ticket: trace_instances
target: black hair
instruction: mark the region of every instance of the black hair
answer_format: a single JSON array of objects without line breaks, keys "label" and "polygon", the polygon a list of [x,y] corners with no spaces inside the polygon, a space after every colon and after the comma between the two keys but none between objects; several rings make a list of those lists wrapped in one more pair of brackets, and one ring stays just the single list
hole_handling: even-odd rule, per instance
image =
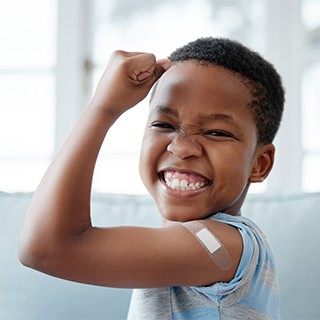
[{"label": "black hair", "polygon": [[281,78],[278,73],[272,65],[258,54],[236,41],[228,39],[207,37],[209,38],[201,38],[175,50],[168,58],[174,63],[186,61],[190,60],[205,66],[210,65],[217,65],[229,70],[239,76],[250,89],[252,96],[252,101],[248,106],[252,113],[256,123],[258,138],[257,144],[267,144],[272,142],[279,128],[283,112],[285,98]]}]

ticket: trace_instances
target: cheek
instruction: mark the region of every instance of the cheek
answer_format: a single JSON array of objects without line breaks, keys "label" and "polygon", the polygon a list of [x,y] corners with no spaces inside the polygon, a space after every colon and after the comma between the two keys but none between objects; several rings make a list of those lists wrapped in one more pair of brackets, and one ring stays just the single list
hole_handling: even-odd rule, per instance
[{"label": "cheek", "polygon": [[211,164],[212,162],[214,167],[217,178],[221,178],[225,177],[226,181],[233,183],[246,183],[250,175],[252,162],[252,157],[249,151],[245,152],[241,146],[237,147],[220,145],[222,146],[219,149],[217,148],[209,155]]},{"label": "cheek", "polygon": [[157,159],[159,158],[159,153],[160,149],[157,145],[157,139],[150,135],[145,135],[143,138],[141,147],[139,163],[139,168],[140,176],[144,184],[148,187],[148,184],[151,183],[156,172]]}]

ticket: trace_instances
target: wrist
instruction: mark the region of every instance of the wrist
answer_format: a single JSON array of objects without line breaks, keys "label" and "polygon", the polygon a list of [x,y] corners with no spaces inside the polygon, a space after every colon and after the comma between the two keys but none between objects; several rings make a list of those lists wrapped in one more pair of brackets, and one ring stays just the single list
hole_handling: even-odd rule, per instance
[{"label": "wrist", "polygon": [[101,123],[105,126],[111,126],[121,115],[124,111],[121,112],[114,104],[109,104],[105,102],[101,103],[98,99],[92,98],[87,108],[91,111],[90,112],[94,113]]}]

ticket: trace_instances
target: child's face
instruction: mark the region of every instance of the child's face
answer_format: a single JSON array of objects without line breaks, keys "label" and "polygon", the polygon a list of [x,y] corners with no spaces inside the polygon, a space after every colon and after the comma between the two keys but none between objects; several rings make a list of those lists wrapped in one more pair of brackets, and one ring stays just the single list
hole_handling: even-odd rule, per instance
[{"label": "child's face", "polygon": [[219,212],[238,214],[249,184],[252,170],[256,164],[257,152],[257,132],[253,117],[247,107],[252,98],[249,90],[241,80],[229,71],[217,66],[200,66],[192,62],[181,62],[171,67],[160,79],[151,102],[150,111],[143,141],[140,160],[140,173],[144,183],[156,202],[161,214],[165,219],[175,221],[184,221],[204,218],[212,213]]}]

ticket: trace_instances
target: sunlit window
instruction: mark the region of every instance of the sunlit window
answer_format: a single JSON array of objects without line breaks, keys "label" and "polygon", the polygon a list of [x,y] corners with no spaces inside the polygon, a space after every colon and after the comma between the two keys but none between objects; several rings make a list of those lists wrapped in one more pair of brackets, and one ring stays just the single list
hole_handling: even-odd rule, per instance
[{"label": "sunlit window", "polygon": [[320,125],[319,127],[320,119],[320,93],[318,89],[320,80],[320,59],[319,62],[312,64],[306,69],[303,81],[303,92],[302,90],[303,98],[302,110],[303,128],[303,133],[302,138],[304,150],[303,167],[302,173],[303,181],[303,189],[306,191],[315,191],[319,190],[320,172]]},{"label": "sunlit window", "polygon": [[[293,68],[301,78],[295,76],[295,86],[290,81],[290,72],[284,75],[288,95],[298,91],[297,99],[287,99],[286,112],[287,119],[281,129],[278,148],[282,166],[280,171],[273,170],[270,179],[263,183],[254,185],[251,191],[258,192],[287,189],[286,191],[320,191],[320,97],[319,93],[320,73],[320,0],[278,1],[248,0],[244,1],[230,0],[142,0],[0,0],[0,191],[31,191],[35,189],[52,158],[90,97],[102,73],[112,52],[116,49],[151,52],[159,58],[165,57],[178,47],[201,36],[229,37],[239,41],[261,53],[269,60],[268,55],[274,58],[279,67],[286,65],[285,72]],[[123,115],[111,129],[103,146],[95,171],[93,188],[96,191],[118,193],[147,193],[138,174],[138,162],[141,142],[148,110],[148,98]],[[280,3],[282,10],[297,8],[294,16],[285,16],[276,9]],[[292,136],[292,130],[297,133],[294,148],[286,148]],[[271,26],[280,26],[283,21],[286,27],[282,31]],[[284,63],[291,59],[295,60],[292,65]],[[301,3],[301,21],[296,21],[300,11]],[[298,161],[290,161],[287,156],[287,151],[291,158]],[[286,50],[281,50],[282,39]],[[281,32],[281,36],[273,37]]]},{"label": "sunlit window", "polygon": [[6,0],[1,0],[0,5],[0,121],[0,190],[17,191],[34,190],[48,164],[54,150],[55,75],[56,2],[47,0]]},{"label": "sunlit window", "polygon": [[302,81],[302,133],[303,155],[302,182],[303,191],[311,192],[320,190],[320,124],[320,93],[319,89],[320,77],[320,2],[316,0],[307,0],[303,2],[302,13],[302,20],[304,24],[306,32],[306,64],[304,70]]}]

